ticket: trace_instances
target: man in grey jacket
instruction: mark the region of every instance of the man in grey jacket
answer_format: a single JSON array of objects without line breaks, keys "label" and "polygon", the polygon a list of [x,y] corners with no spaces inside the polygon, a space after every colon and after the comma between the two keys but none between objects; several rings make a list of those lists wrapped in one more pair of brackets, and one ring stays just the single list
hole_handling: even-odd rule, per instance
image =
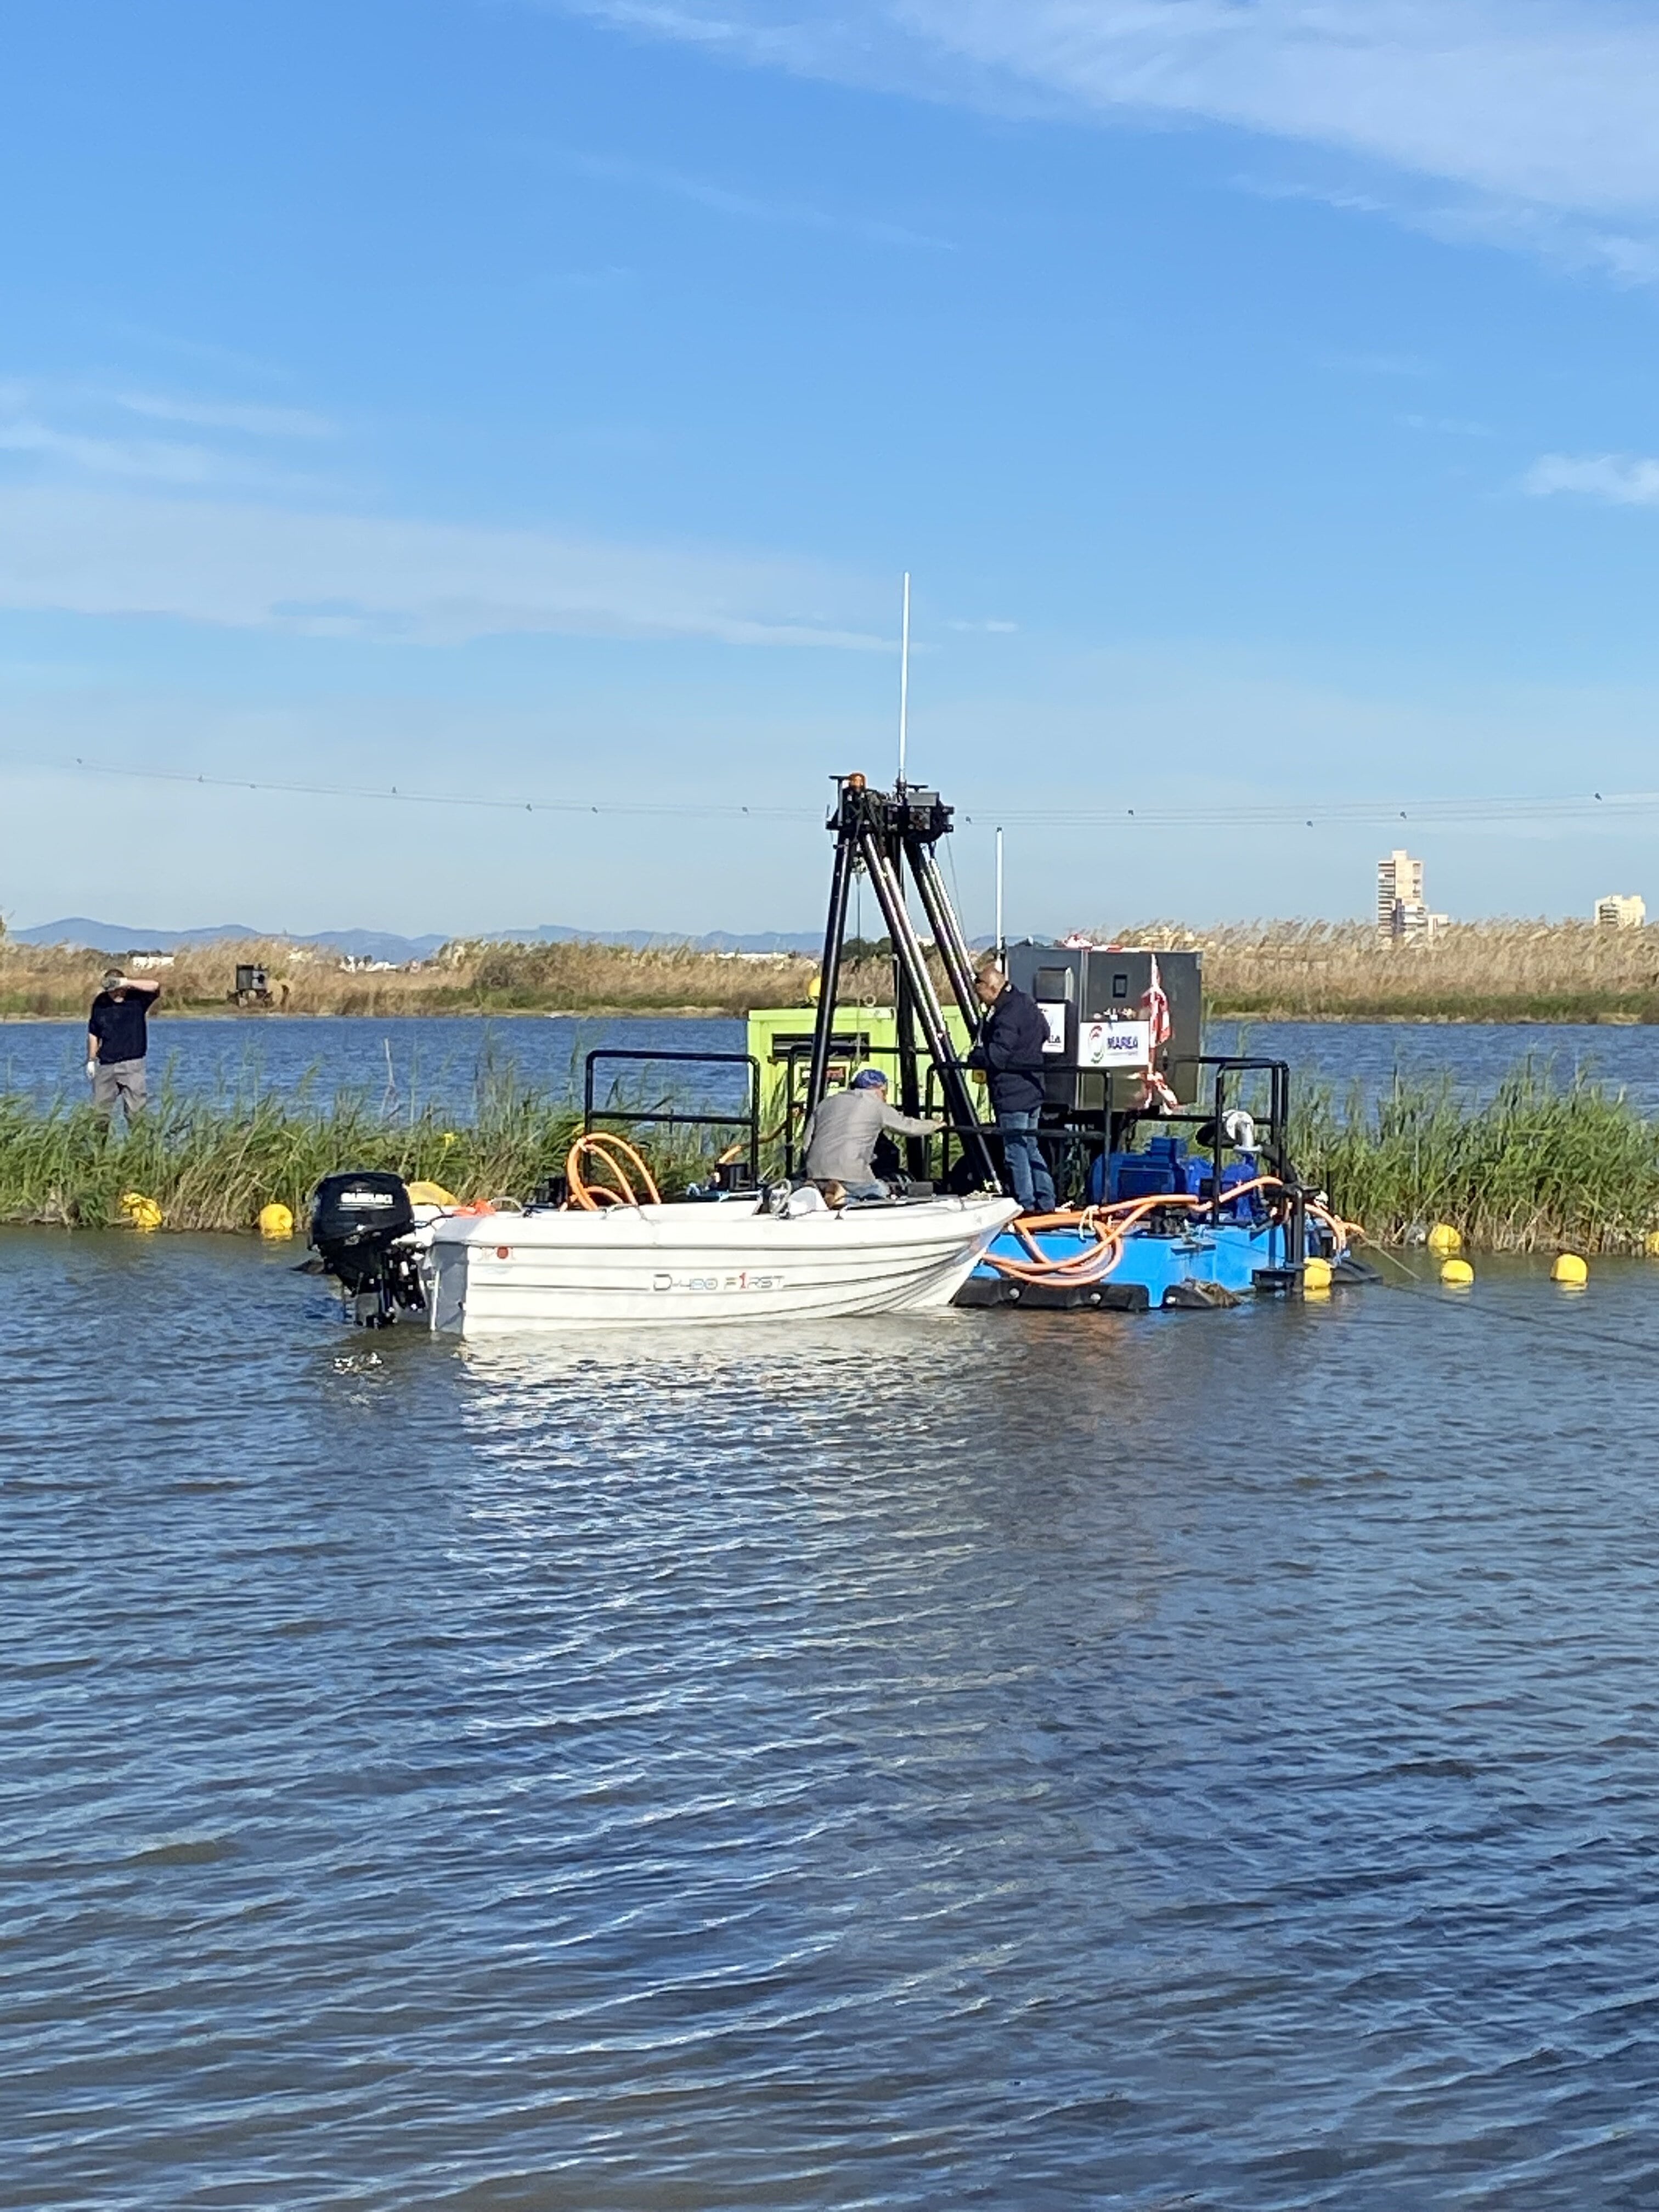
[{"label": "man in grey jacket", "polygon": [[885,1131],[905,1135],[931,1135],[945,1126],[941,1121],[913,1119],[896,1111],[888,1103],[886,1078],[878,1069],[868,1066],[860,1070],[846,1090],[825,1096],[805,1128],[805,1175],[817,1185],[839,1184],[848,1200],[882,1199],[890,1195],[888,1186],[874,1176],[873,1156],[878,1139]]}]

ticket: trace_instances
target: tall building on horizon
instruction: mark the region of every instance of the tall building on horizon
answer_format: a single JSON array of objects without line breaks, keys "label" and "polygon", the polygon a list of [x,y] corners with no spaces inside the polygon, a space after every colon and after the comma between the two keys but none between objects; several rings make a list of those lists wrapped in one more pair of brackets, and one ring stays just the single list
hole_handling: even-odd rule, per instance
[{"label": "tall building on horizon", "polygon": [[1397,849],[1376,864],[1376,921],[1379,934],[1391,940],[1427,927],[1427,913],[1424,893],[1424,863],[1402,849]]}]

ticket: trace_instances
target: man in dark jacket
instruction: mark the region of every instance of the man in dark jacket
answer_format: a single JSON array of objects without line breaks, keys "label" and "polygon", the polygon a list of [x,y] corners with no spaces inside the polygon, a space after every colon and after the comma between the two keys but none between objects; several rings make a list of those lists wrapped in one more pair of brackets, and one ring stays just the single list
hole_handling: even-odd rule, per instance
[{"label": "man in dark jacket", "polygon": [[986,1070],[991,1103],[1013,1193],[1024,1212],[1048,1212],[1056,1207],[1055,1188],[1036,1133],[1043,1097],[1044,1047],[1048,1036],[1047,1022],[1036,1001],[1014,987],[999,967],[988,963],[978,972],[975,994],[989,1012],[979,1040],[968,1055],[968,1066]]}]

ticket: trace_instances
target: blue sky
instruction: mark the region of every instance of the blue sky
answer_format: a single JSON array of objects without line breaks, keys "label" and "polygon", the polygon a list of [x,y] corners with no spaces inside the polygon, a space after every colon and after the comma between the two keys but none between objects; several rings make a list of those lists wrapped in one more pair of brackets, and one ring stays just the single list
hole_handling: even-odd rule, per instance
[{"label": "blue sky", "polygon": [[[1658,812],[1611,805],[1480,819],[1486,801],[1659,789],[1659,412],[1651,368],[1659,327],[1659,23],[1605,0],[64,0],[9,16],[0,239],[0,906],[16,922],[77,911],[167,927],[234,917],[260,926],[811,927],[829,849],[814,815],[836,768],[891,769],[900,571],[915,574],[911,757],[967,814],[954,857],[972,928],[989,926],[990,824],[1006,815],[1015,927],[1364,911],[1375,854],[1403,837],[1428,858],[1432,902],[1458,914],[1583,911],[1606,889],[1659,890]],[[561,804],[461,809],[224,788],[233,778]]]}]

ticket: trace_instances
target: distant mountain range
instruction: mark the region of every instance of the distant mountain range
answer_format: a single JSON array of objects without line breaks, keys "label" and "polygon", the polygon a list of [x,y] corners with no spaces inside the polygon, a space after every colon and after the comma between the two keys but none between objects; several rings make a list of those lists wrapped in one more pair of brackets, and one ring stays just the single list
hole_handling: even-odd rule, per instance
[{"label": "distant mountain range", "polygon": [[[413,938],[367,929],[329,931],[296,936],[242,924],[227,924],[183,931],[166,931],[111,924],[83,917],[71,917],[9,933],[16,942],[36,945],[64,945],[114,955],[143,951],[175,951],[180,948],[224,941],[275,940],[399,964],[429,957],[450,939],[435,934]],[[586,931],[566,925],[545,925],[467,934],[495,942],[520,943],[586,942],[622,945],[634,949],[685,944],[703,951],[769,953],[815,952],[822,949],[819,933],[762,933],[745,936],[717,931],[690,939],[649,930]]]}]

